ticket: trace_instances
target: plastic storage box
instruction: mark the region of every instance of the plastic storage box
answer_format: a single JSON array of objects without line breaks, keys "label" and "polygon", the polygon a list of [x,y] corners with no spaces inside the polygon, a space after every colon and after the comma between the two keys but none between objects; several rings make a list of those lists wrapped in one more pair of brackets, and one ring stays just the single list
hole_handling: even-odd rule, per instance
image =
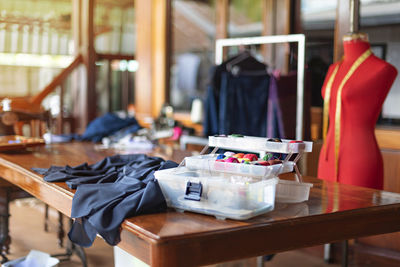
[{"label": "plastic storage box", "polygon": [[268,138],[257,137],[247,136],[238,137],[234,136],[209,136],[209,146],[214,147],[225,148],[235,150],[242,150],[252,152],[259,152],[264,151],[282,153],[288,154],[293,153],[312,152],[312,142],[307,141],[303,141],[300,143],[290,143],[294,140],[281,139],[282,142],[276,142],[268,141]]},{"label": "plastic storage box", "polygon": [[297,203],[305,201],[309,199],[309,195],[310,189],[313,185],[314,184],[295,181],[293,181],[280,179],[276,189],[276,202],[283,203]]},{"label": "plastic storage box", "polygon": [[292,172],[293,170],[294,163],[289,161],[278,164],[267,166],[244,164],[233,163],[225,162],[218,162],[216,161],[218,154],[207,154],[205,155],[201,155],[189,157],[185,157],[185,166],[190,169],[202,169],[212,171],[224,172],[243,175],[260,177],[267,178],[275,177],[279,174],[283,173]]},{"label": "plastic storage box", "polygon": [[[210,136],[208,145],[212,147],[222,148],[234,150],[240,150],[260,153],[260,156],[266,152],[289,154],[288,159],[291,155],[298,154],[294,161],[283,160],[281,164],[266,166],[262,166],[252,165],[248,167],[241,164],[222,162],[216,162],[212,163],[210,160],[206,160],[208,155],[188,158],[185,159],[185,164],[192,168],[200,168],[249,175],[265,178],[276,176],[283,173],[292,172],[295,168],[297,181],[279,180],[276,190],[276,202],[287,203],[298,203],[308,200],[310,189],[313,185],[309,183],[302,182],[301,175],[296,165],[297,161],[303,153],[312,151],[313,142],[303,141],[297,141],[285,139],[281,139],[281,142],[274,142],[267,138],[247,136],[239,136],[230,135],[226,136]],[[200,157],[204,161],[199,161]],[[208,159],[212,158],[211,154]]]},{"label": "plastic storage box", "polygon": [[238,175],[234,175],[221,172],[211,172],[204,170],[194,170],[184,167],[178,167],[178,168],[156,171],[155,176],[158,181],[168,206],[180,211],[186,210],[206,214],[213,215],[219,219],[223,219],[227,218],[239,220],[245,220],[264,213],[273,210],[275,202],[275,195],[278,178],[274,178],[262,180],[257,178]]}]

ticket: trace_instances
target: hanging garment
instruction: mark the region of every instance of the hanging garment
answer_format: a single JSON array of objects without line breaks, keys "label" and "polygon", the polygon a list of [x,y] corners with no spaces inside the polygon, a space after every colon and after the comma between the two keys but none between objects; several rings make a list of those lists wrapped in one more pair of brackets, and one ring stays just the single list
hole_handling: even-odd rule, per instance
[{"label": "hanging garment", "polygon": [[230,134],[235,133],[252,136],[283,137],[283,126],[279,119],[281,116],[278,104],[276,90],[276,83],[274,78],[268,75],[234,75],[229,72],[224,72],[221,76],[221,83],[219,101],[219,110],[218,114],[219,124],[219,134]]},{"label": "hanging garment", "polygon": [[227,64],[240,58],[244,58],[246,56],[244,53],[240,53],[237,55],[232,57],[220,64],[216,66],[211,67],[209,74],[210,79],[208,83],[204,106],[205,106],[204,118],[203,123],[203,132],[204,136],[211,136],[219,133],[218,113],[219,107],[219,98],[221,83],[221,79],[222,73],[227,72]]},{"label": "hanging garment", "polygon": [[236,70],[233,75],[232,71],[227,71],[226,67],[230,60],[214,68],[214,74],[208,89],[205,103],[205,117],[203,127],[205,136],[209,136],[217,134],[230,134],[234,133],[254,136],[284,137],[284,132],[282,120],[282,116],[277,96],[277,91],[276,82],[274,78],[263,71],[255,69],[251,70],[246,70],[247,66],[244,65],[240,66],[240,72],[237,68],[231,67]]},{"label": "hanging garment", "polygon": [[48,169],[32,168],[37,172],[44,175],[45,180],[51,182],[66,182],[70,188],[76,188],[72,203],[71,217],[76,219],[68,235],[71,241],[81,246],[88,247],[92,245],[97,233],[101,235],[109,245],[116,245],[120,240],[120,225],[124,219],[135,215],[161,212],[167,209],[166,203],[160,188],[154,177],[154,171],[175,167],[179,164],[156,157],[149,157],[143,154],[134,154],[132,155],[117,155],[106,158],[92,165],[85,163],[74,167],[66,166],[52,166]]}]

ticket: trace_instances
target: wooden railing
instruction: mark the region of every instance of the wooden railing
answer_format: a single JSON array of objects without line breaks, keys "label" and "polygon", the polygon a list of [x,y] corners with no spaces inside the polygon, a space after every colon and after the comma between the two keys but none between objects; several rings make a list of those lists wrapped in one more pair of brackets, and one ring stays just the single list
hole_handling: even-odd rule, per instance
[{"label": "wooden railing", "polygon": [[[72,72],[75,68],[79,66],[83,61],[82,55],[77,55],[72,62],[53,79],[43,90],[36,95],[29,97],[21,97],[9,98],[12,100],[11,105],[12,110],[30,113],[40,113],[44,112],[43,108],[41,104],[44,98],[54,91],[57,87],[61,86],[66,79]],[[2,106],[0,110],[2,111]]]},{"label": "wooden railing", "polygon": [[[46,97],[60,87],[59,95],[60,93],[60,113],[57,118],[57,132],[62,133],[65,120],[63,112],[64,100],[64,85],[66,80],[69,76],[79,65],[84,63],[83,55],[78,54],[68,66],[64,69],[47,85],[37,94],[33,96],[21,97],[8,97],[11,101],[11,110],[28,114],[37,115],[45,112],[41,104]],[[112,111],[112,92],[111,94],[112,86],[111,63],[114,60],[134,60],[134,55],[108,54],[104,54],[96,53],[96,60],[103,60],[107,61],[107,77],[108,111]],[[122,75],[121,95],[122,97],[121,103],[122,109],[125,109],[129,103],[130,88],[129,84],[128,71]],[[72,129],[73,122],[69,118],[69,123]],[[0,112],[3,112],[2,107],[0,104]]]}]

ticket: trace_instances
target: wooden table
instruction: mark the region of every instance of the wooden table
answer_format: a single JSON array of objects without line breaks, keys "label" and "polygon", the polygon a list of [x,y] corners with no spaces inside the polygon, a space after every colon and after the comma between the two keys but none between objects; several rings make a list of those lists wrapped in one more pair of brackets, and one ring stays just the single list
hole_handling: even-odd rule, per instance
[{"label": "wooden table", "polygon": [[[203,265],[249,257],[257,256],[364,236],[400,231],[400,194],[326,182],[307,176],[306,181],[314,183],[308,202],[294,204],[277,204],[274,211],[246,221],[218,220],[211,216],[187,212],[181,213],[170,211],[164,213],[139,216],[127,219],[122,224],[120,247],[141,260],[153,266],[192,266]],[[26,152],[0,154],[0,177],[17,186],[65,214],[70,215],[73,191],[67,188],[65,184],[44,182],[42,176],[30,171],[31,167],[48,167],[52,165],[77,165],[83,162],[93,163],[116,152],[110,151],[95,151],[93,144],[73,143],[71,144],[58,144],[30,149]],[[166,152],[154,152],[154,154],[178,161],[182,160],[182,155],[171,150]]]}]

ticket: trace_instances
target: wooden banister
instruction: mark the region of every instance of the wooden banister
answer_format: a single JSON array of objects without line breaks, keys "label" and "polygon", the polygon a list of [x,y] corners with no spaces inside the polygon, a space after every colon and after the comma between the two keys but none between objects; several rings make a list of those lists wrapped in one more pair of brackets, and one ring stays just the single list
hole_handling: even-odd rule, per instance
[{"label": "wooden banister", "polygon": [[[45,97],[55,90],[59,86],[60,86],[72,71],[83,62],[83,58],[80,54],[75,57],[73,61],[52,80],[41,92],[34,96],[30,97],[10,97],[11,101],[11,108],[13,111],[17,111],[31,113],[40,113],[44,112],[43,107],[42,109],[41,103]],[[2,107],[0,107],[0,111],[2,111]]]},{"label": "wooden banister", "polygon": [[36,105],[40,105],[43,100],[46,96],[52,92],[59,86],[60,86],[73,70],[80,65],[83,61],[83,57],[79,53],[72,62],[53,79],[40,93],[34,96],[30,99],[31,104]]}]

